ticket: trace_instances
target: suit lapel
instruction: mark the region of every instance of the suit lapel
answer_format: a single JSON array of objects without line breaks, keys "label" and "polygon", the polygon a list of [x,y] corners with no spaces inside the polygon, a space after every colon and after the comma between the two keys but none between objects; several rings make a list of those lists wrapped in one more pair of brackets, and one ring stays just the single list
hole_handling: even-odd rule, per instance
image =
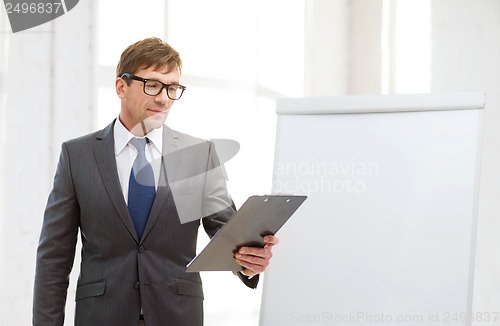
[{"label": "suit lapel", "polygon": [[94,146],[94,155],[100,174],[108,195],[121,220],[125,225],[127,229],[137,242],[139,242],[136,233],[135,228],[131,219],[124,199],[119,180],[116,164],[114,145],[113,128],[115,121],[114,121],[109,125],[97,136],[97,140]]},{"label": "suit lapel", "polygon": [[172,180],[176,180],[176,176],[178,167],[181,160],[179,155],[171,155],[179,149],[179,136],[171,129],[164,125],[163,136],[164,137],[163,146],[162,157],[165,169],[168,173],[168,177]]},{"label": "suit lapel", "polygon": [[155,198],[143,235],[143,239],[145,239],[147,235],[151,230],[161,213],[168,209],[167,203],[173,203],[172,195],[169,186],[168,179],[175,180],[175,176],[180,162],[179,156],[175,154],[174,159],[170,154],[174,152],[178,149],[178,143],[177,145],[178,138],[171,129],[166,126],[163,126],[163,139],[160,176],[157,191]]}]

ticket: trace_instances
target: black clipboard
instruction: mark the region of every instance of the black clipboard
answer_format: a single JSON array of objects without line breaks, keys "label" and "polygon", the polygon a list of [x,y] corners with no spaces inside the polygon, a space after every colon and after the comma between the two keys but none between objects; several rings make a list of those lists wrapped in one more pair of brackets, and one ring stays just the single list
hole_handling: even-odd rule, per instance
[{"label": "black clipboard", "polygon": [[266,195],[262,196],[251,196],[211,240],[208,244],[187,266],[186,272],[213,271],[239,271],[243,268],[235,262],[234,254],[238,248],[245,246],[263,247],[264,243],[262,237],[269,234],[276,234],[277,232],[294,213],[305,200],[308,196],[286,195]]}]

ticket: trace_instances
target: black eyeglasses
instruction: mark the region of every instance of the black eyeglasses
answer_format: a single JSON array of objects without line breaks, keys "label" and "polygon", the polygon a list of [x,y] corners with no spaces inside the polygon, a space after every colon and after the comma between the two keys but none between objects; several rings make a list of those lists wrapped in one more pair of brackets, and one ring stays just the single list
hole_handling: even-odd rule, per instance
[{"label": "black eyeglasses", "polygon": [[127,78],[143,82],[143,92],[147,95],[152,96],[156,96],[160,94],[164,88],[167,89],[167,97],[173,100],[177,100],[180,99],[186,87],[182,85],[176,84],[165,84],[159,81],[150,79],[145,79],[134,75],[129,73],[123,73],[119,78]]}]

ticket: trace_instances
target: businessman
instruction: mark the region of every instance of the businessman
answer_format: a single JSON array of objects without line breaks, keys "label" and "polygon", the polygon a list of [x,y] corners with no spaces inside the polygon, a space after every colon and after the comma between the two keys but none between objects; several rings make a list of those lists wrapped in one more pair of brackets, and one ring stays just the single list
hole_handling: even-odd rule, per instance
[{"label": "businessman", "polygon": [[[69,275],[72,269],[78,232],[82,243],[81,262],[76,294],[75,326],[167,326],[195,326],[203,324],[203,291],[199,273],[185,273],[185,267],[195,255],[197,234],[200,222],[209,236],[213,236],[234,214],[234,206],[226,188],[225,178],[212,143],[172,130],[164,124],[173,102],[180,99],[185,89],[180,82],[182,64],[178,52],[160,39],[148,38],[135,43],[124,50],[117,66],[115,88],[121,103],[119,116],[104,129],[63,143],[52,190],[46,206],[37,254],[33,312],[33,326],[63,326]],[[244,247],[235,253],[235,260],[243,268],[237,275],[248,287],[256,288],[259,274],[265,270],[272,256],[272,248],[279,240],[271,235],[263,238],[264,248]]]}]

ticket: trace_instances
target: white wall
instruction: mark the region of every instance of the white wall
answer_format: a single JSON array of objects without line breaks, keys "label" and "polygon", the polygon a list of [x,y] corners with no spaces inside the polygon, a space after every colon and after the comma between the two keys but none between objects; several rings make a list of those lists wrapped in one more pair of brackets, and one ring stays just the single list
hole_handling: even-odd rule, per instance
[{"label": "white wall", "polygon": [[[450,91],[483,90],[487,93],[483,144],[482,167],[476,260],[476,268],[473,311],[477,313],[500,312],[500,239],[498,231],[500,227],[500,209],[499,192],[500,178],[500,66],[500,2],[496,0],[440,0],[433,2],[432,8],[433,34],[432,47],[433,51],[432,60],[432,90],[437,92]],[[489,325],[500,325],[500,315],[497,320]]]},{"label": "white wall", "polygon": [[327,0],[306,0],[305,51],[305,59],[304,63],[305,73],[305,95],[312,95],[335,94],[347,94],[349,74],[349,52],[345,50],[349,47],[349,31],[348,27],[349,19],[349,0],[343,0],[335,1]]},{"label": "white wall", "polygon": [[382,0],[306,0],[305,63],[305,96],[315,96],[373,94],[380,94],[381,87],[382,51],[381,53]]},{"label": "white wall", "polygon": [[3,160],[1,185],[3,202],[0,222],[3,230],[1,255],[3,260],[0,303],[3,309],[0,319],[0,325],[11,325],[14,317],[16,325],[31,325],[31,314],[33,283],[36,250],[44,208],[51,185],[62,141],[90,131],[94,123],[93,108],[94,89],[93,80],[93,57],[91,51],[93,32],[90,26],[93,18],[91,1],[83,1],[68,13],[52,22],[29,31],[14,34],[1,33],[2,44],[7,44],[7,68],[3,91],[5,101],[2,106],[2,135],[5,142],[2,151],[8,159]]},{"label": "white wall", "polygon": [[[0,293],[4,293],[4,250],[4,230],[3,221],[5,214],[4,186],[4,175],[5,173],[4,164],[5,132],[4,134],[5,126],[5,86],[6,50],[5,34],[0,34]],[[6,29],[5,15],[0,10],[0,32]],[[6,315],[3,306],[3,298],[0,296],[0,316]]]}]

